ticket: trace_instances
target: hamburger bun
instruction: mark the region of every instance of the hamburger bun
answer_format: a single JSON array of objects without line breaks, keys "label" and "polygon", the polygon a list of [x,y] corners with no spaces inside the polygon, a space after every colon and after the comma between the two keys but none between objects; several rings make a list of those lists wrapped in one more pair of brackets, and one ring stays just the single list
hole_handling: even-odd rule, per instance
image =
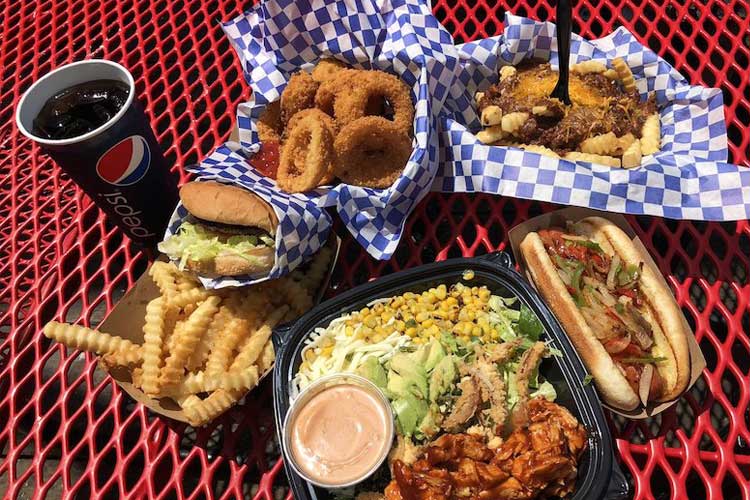
[{"label": "hamburger bun", "polygon": [[242,188],[212,181],[205,182],[189,182],[180,189],[180,198],[184,207],[195,217],[208,221],[224,224],[256,227],[267,231],[270,235],[274,235],[278,224],[278,219],[272,207],[257,195]]},{"label": "hamburger bun", "polygon": [[207,277],[228,276],[253,275],[268,272],[273,267],[275,259],[275,252],[274,248],[268,247],[258,247],[257,249],[248,253],[256,258],[253,262],[234,254],[221,254],[212,260],[208,261],[198,261],[188,260],[186,264],[186,269]]}]

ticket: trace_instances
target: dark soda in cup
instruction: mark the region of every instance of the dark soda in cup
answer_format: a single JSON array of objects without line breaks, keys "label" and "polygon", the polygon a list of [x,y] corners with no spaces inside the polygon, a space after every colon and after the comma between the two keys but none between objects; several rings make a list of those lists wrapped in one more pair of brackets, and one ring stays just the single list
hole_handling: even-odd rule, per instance
[{"label": "dark soda in cup", "polygon": [[63,66],[40,79],[22,96],[15,119],[22,133],[40,145],[55,161],[131,239],[146,246],[152,246],[160,240],[178,200],[176,177],[171,173],[145,115],[137,100],[132,75],[120,65],[107,60],[88,60]]},{"label": "dark soda in cup", "polygon": [[92,131],[114,118],[119,111],[126,104],[129,93],[129,89],[126,84],[117,80],[96,80],[75,85],[63,90],[48,99],[33,122],[33,135],[53,140],[74,138]]}]

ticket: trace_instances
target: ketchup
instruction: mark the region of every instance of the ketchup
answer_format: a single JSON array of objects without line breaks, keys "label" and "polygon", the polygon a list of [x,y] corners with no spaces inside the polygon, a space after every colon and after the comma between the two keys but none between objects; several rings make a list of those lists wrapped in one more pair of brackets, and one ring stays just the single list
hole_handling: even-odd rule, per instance
[{"label": "ketchup", "polygon": [[253,167],[265,176],[276,180],[279,163],[279,157],[280,145],[276,141],[263,143],[258,153],[253,156],[249,161],[252,167]]}]

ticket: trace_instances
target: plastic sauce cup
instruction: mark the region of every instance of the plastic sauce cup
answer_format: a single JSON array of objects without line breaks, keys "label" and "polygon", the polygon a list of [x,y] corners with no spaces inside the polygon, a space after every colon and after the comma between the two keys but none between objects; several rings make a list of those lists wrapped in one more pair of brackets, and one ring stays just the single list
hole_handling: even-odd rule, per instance
[{"label": "plastic sauce cup", "polygon": [[344,488],[357,484],[371,476],[383,463],[390,452],[395,432],[393,415],[389,401],[380,389],[367,379],[354,374],[334,374],[317,380],[304,389],[293,402],[285,418],[282,439],[282,446],[292,468],[303,478],[313,484],[328,489]]}]

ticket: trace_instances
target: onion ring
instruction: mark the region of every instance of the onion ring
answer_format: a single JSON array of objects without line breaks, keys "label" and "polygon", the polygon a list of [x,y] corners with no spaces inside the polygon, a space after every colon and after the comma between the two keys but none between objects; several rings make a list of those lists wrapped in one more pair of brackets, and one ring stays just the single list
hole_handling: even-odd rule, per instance
[{"label": "onion ring", "polygon": [[286,127],[282,136],[282,143],[294,127],[304,118],[308,116],[311,116],[320,121],[328,128],[334,137],[338,131],[338,126],[334,119],[319,109],[313,108],[309,108],[298,112],[291,117],[287,123]]},{"label": "onion ring", "polygon": [[338,76],[338,74],[342,69],[346,69],[348,67],[344,63],[335,59],[328,58],[326,59],[321,59],[316,65],[312,71],[311,75],[314,80],[320,83],[330,80]]},{"label": "onion ring", "polygon": [[351,69],[342,69],[338,71],[335,79],[328,80],[321,83],[315,95],[314,102],[315,107],[321,110],[333,118],[334,115],[334,104],[338,95],[342,90],[347,88],[354,77],[360,71]]},{"label": "onion ring", "polygon": [[407,134],[411,136],[415,112],[408,86],[396,77],[387,73],[376,71],[362,72],[363,74],[357,75],[356,85],[352,86],[351,92],[342,93],[334,100],[334,115],[341,128],[352,122],[367,115],[373,102],[382,102],[383,98],[389,102],[394,112],[393,122]]},{"label": "onion ring", "polygon": [[341,129],[335,140],[334,147],[336,155],[335,172],[336,176],[348,184],[373,188],[387,188],[395,182],[402,172],[412,152],[412,142],[409,136],[395,123],[379,116],[366,116],[353,121]]},{"label": "onion ring", "polygon": [[[291,117],[284,131],[282,138],[282,142],[286,142],[291,132],[295,127],[306,119],[306,117],[311,117],[311,119],[316,120],[329,130],[332,138],[335,138],[338,128],[334,119],[320,110],[312,108],[300,111]],[[333,162],[330,162],[327,173],[320,182],[322,184],[328,184],[332,183],[334,179],[333,168]]]},{"label": "onion ring", "polygon": [[275,101],[268,104],[260,116],[257,122],[258,133],[261,143],[276,142],[280,142],[281,136],[280,132],[282,129],[280,110],[280,101]]},{"label": "onion ring", "polygon": [[277,183],[280,188],[288,192],[303,192],[311,190],[320,185],[324,179],[332,169],[334,158],[333,144],[334,138],[328,127],[314,116],[305,116],[298,120],[282,147],[277,178]]},{"label": "onion ring", "polygon": [[292,75],[286,87],[281,95],[280,103],[282,124],[286,124],[291,117],[299,111],[314,107],[315,103],[315,96],[319,85],[307,72],[301,71]]}]

